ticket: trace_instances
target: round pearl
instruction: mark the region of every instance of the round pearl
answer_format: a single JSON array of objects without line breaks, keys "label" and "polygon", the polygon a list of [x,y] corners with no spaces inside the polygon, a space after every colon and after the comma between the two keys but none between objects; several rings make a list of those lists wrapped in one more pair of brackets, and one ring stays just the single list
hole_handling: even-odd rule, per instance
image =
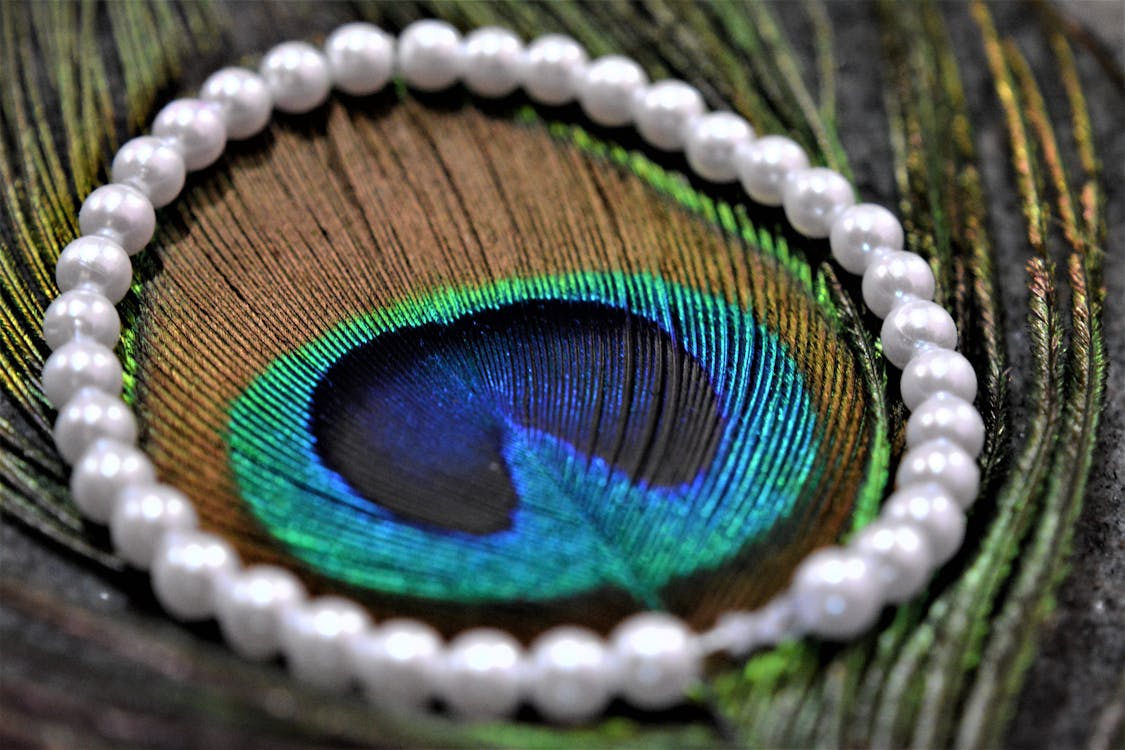
[{"label": "round pearl", "polygon": [[632,118],[633,103],[647,84],[646,74],[636,62],[622,55],[608,55],[594,60],[585,70],[578,87],[579,101],[585,113],[594,123],[604,126],[622,126],[628,124]]},{"label": "round pearl", "polygon": [[246,569],[234,569],[217,576],[214,586],[214,604],[215,614],[227,643],[244,658],[262,660],[276,656],[281,648],[279,630],[282,611],[303,602],[306,596],[304,588],[293,574],[281,568],[267,565],[257,565]]},{"label": "round pearl", "polygon": [[488,97],[501,97],[510,94],[519,86],[523,59],[523,44],[519,37],[507,29],[496,27],[484,27],[475,30],[465,37],[461,53],[462,79],[469,90],[478,95]]},{"label": "round pearl", "polygon": [[119,244],[107,238],[98,236],[84,236],[76,239],[68,244],[61,253],[57,263],[55,277],[59,289],[64,292],[76,289],[82,289],[100,294],[116,304],[128,293],[132,278],[132,266],[128,255]]},{"label": "round pearl", "polygon": [[638,132],[650,145],[670,152],[684,147],[685,133],[689,122],[705,113],[705,104],[701,94],[696,88],[682,81],[669,79],[657,82],[643,89],[634,103],[633,116]]},{"label": "round pearl", "polygon": [[404,619],[386,621],[374,629],[365,631],[349,641],[348,651],[354,674],[362,686],[368,698],[374,705],[398,711],[420,711],[436,693],[443,657],[441,636],[432,628],[420,622]]},{"label": "round pearl", "polygon": [[561,626],[548,631],[538,638],[531,647],[529,675],[531,701],[545,718],[558,723],[575,723],[593,718],[604,709],[616,688],[617,678],[605,644],[597,634],[584,628],[571,626]]},{"label": "round pearl", "polygon": [[215,582],[220,576],[234,572],[240,567],[237,555],[228,543],[213,534],[190,529],[170,530],[159,539],[151,566],[153,587],[157,598],[166,611],[182,621],[196,621],[210,618],[215,612]]},{"label": "round pearl", "polygon": [[900,389],[903,400],[908,409],[914,410],[926,399],[938,392],[948,392],[970,403],[974,401],[977,391],[977,377],[970,362],[962,355],[954,350],[933,347],[919,353],[903,368]]},{"label": "round pearl", "polygon": [[981,415],[973,405],[950,393],[940,392],[930,397],[916,408],[906,424],[906,441],[908,448],[939,438],[946,438],[957,444],[967,453],[974,458],[980,455],[984,443],[985,429]]},{"label": "round pearl", "polygon": [[892,603],[901,603],[911,598],[923,588],[928,580],[934,561],[926,535],[913,524],[888,518],[881,518],[868,525],[848,545],[876,562],[876,578],[884,599]]},{"label": "round pearl", "polygon": [[444,661],[440,682],[440,693],[453,712],[468,718],[498,718],[512,713],[521,701],[522,669],[520,643],[507,633],[496,629],[482,628],[464,632],[450,642]]},{"label": "round pearl", "polygon": [[572,38],[559,34],[548,34],[533,41],[527,48],[522,73],[522,83],[530,98],[541,103],[551,105],[561,105],[573,100],[577,93],[577,87],[584,74],[588,59],[585,50]]},{"label": "round pearl", "polygon": [[941,485],[930,483],[920,483],[900,486],[886,501],[881,512],[881,518],[892,521],[910,523],[916,526],[926,537],[932,557],[932,564],[936,567],[948,561],[960,547],[965,533],[965,519],[962,510]]},{"label": "round pearl", "polygon": [[54,426],[53,437],[59,452],[68,464],[74,464],[95,441],[101,438],[108,438],[131,444],[136,440],[137,431],[135,419],[128,407],[120,398],[89,387],[80,390],[73,395],[60,410]]},{"label": "round pearl", "polygon": [[925,300],[910,300],[900,304],[890,311],[881,328],[881,341],[886,359],[898,368],[902,368],[920,351],[932,346],[947,349],[953,348],[957,342],[957,331],[955,322],[945,309],[933,302]]},{"label": "round pearl", "polygon": [[336,596],[325,596],[310,601],[298,602],[283,609],[280,621],[280,640],[290,671],[297,679],[322,689],[337,691],[347,688],[352,678],[347,658],[348,642],[369,627],[370,621],[365,611],[356,603]]},{"label": "round pearl", "polygon": [[750,612],[729,612],[721,616],[716,624],[705,637],[712,646],[713,651],[723,650],[739,658],[762,646],[777,644],[793,634],[795,619],[792,601],[787,595],[780,595],[758,610]]},{"label": "round pearl", "polygon": [[180,154],[188,171],[196,171],[211,165],[221,156],[226,144],[227,136],[221,108],[212,102],[201,99],[179,99],[168,104],[157,114],[152,127],[152,134],[173,146]]},{"label": "round pearl", "polygon": [[796,570],[790,590],[797,622],[806,631],[827,639],[842,640],[858,636],[874,623],[884,603],[881,593],[875,563],[866,556],[854,550],[828,546],[813,553],[803,560]]},{"label": "round pearl", "polygon": [[232,140],[239,140],[251,137],[262,131],[268,123],[273,109],[273,99],[265,80],[253,71],[236,67],[228,67],[220,70],[208,77],[201,88],[200,97],[219,106],[228,138]]},{"label": "round pearl", "polygon": [[876,204],[865,203],[852,206],[844,210],[832,225],[829,237],[832,254],[844,269],[854,274],[863,274],[876,250],[902,250],[904,245],[904,233],[901,223],[889,210]]},{"label": "round pearl", "polygon": [[112,351],[99,343],[87,340],[75,340],[62,345],[49,356],[42,371],[42,390],[49,401],[57,410],[67,403],[79,389],[91,387],[112,396],[120,396],[123,384],[123,374],[121,364]]},{"label": "round pearl", "polygon": [[97,188],[84,201],[79,213],[79,228],[84,235],[96,235],[108,238],[119,244],[130,256],[138,253],[151,239],[155,230],[155,209],[149,199],[141,192],[131,186],[114,183]]},{"label": "round pearl", "polygon": [[658,612],[644,612],[630,617],[616,627],[610,638],[610,646],[617,672],[622,695],[635,706],[646,709],[662,709],[683,701],[687,690],[700,679],[702,667],[702,650],[700,642],[684,623],[669,614]]},{"label": "round pearl", "polygon": [[155,471],[151,462],[145,454],[134,446],[109,439],[99,439],[88,448],[74,466],[70,478],[70,487],[73,499],[81,512],[92,521],[103,524],[109,521],[119,492],[128,486],[150,484],[155,481]]},{"label": "round pearl", "polygon": [[363,21],[342,25],[330,35],[325,44],[325,53],[334,85],[343,92],[354,96],[369,95],[381,90],[390,80],[394,67],[394,39],[378,27]]},{"label": "round pearl", "polygon": [[111,166],[111,177],[114,182],[134,187],[148,198],[155,208],[162,207],[172,202],[183,188],[186,177],[185,163],[179,151],[172,144],[153,136],[140,136],[125,143],[116,153]]},{"label": "round pearl", "polygon": [[975,500],[979,489],[980,471],[974,458],[955,443],[946,439],[939,438],[910,447],[901,462],[896,477],[896,483],[901,486],[924,482],[936,483],[946,488],[950,495],[962,508],[967,509]]},{"label": "round pearl", "polygon": [[75,289],[61,293],[48,307],[44,314],[43,332],[45,341],[50,348],[56,349],[68,342],[79,339],[92,340],[111,348],[115,346],[120,334],[120,322],[118,314],[111,301],[99,293],[83,289]]},{"label": "round pearl", "polygon": [[869,309],[881,318],[885,318],[895,306],[909,299],[932,300],[935,287],[934,276],[928,263],[917,254],[903,251],[886,251],[875,255],[863,275],[862,284],[863,297]]},{"label": "round pearl", "polygon": [[438,91],[454,85],[460,71],[460,34],[451,24],[435,19],[424,19],[409,24],[400,34],[398,50],[398,67],[405,81],[409,86],[426,91]]},{"label": "round pearl", "polygon": [[735,154],[735,167],[744,190],[756,202],[770,206],[780,206],[783,202],[783,188],[790,175],[808,168],[809,160],[803,148],[790,138],[778,135],[766,135],[742,144]]},{"label": "round pearl", "polygon": [[719,183],[735,182],[738,178],[735,155],[739,148],[748,143],[755,136],[752,128],[741,116],[728,112],[716,112],[698,117],[688,125],[684,145],[687,161],[695,173],[706,180]]},{"label": "round pearl", "polygon": [[155,555],[157,543],[165,532],[175,529],[194,529],[197,525],[197,516],[191,501],[179,491],[166,485],[153,483],[126,486],[119,494],[110,519],[111,539],[118,554],[134,566],[143,569],[149,569]]},{"label": "round pearl", "polygon": [[259,72],[265,83],[276,109],[289,114],[301,114],[311,111],[325,102],[329,94],[331,85],[327,60],[321,52],[306,42],[290,41],[279,44],[266,53],[259,66]]},{"label": "round pearl", "polygon": [[843,176],[833,170],[822,167],[814,167],[791,172],[782,189],[783,207],[788,220],[799,233],[812,238],[823,238],[828,236],[831,228],[839,215],[854,203],[854,194],[851,186]]}]

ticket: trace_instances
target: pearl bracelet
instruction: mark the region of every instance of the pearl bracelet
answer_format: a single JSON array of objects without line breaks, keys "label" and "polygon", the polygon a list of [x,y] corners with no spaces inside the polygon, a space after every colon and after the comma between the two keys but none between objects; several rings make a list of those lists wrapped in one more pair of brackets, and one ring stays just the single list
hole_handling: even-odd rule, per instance
[{"label": "pearl bracelet", "polygon": [[[56,277],[61,293],[44,314],[44,340],[53,351],[42,370],[43,393],[59,412],[53,434],[59,453],[72,466],[71,489],[77,506],[90,520],[109,525],[115,551],[134,566],[150,570],[156,596],[172,616],[189,621],[216,618],[231,648],[248,659],[270,659],[281,653],[295,677],[322,688],[343,689],[358,682],[378,707],[423,708],[435,698],[464,718],[500,718],[527,702],[548,720],[569,724],[595,718],[616,695],[645,710],[676,705],[700,678],[704,657],[722,652],[737,656],[800,634],[845,641],[869,629],[885,604],[907,601],[958,550],[965,532],[965,512],[977,495],[985,425],[973,404],[977,380],[970,363],[955,350],[957,331],[951,315],[932,301],[935,280],[926,260],[905,250],[902,225],[885,207],[855,203],[852,186],[836,171],[812,166],[796,142],[779,134],[757,137],[747,121],[732,112],[707,112],[700,91],[679,80],[650,81],[636,61],[615,54],[590,61],[578,42],[554,33],[526,45],[504,28],[480,28],[463,37],[445,21],[423,20],[409,25],[397,40],[369,23],[349,23],[330,34],[322,51],[304,42],[283,42],[265,54],[257,71],[225,67],[206,80],[197,99],[176,99],[158,113],[149,134],[124,143],[111,162],[112,183],[92,192],[78,214],[81,233],[59,256]],[[156,211],[181,193],[187,172],[205,168],[220,158],[227,140],[251,138],[266,128],[272,112],[305,113],[324,103],[333,87],[356,97],[383,90],[395,73],[416,90],[439,91],[460,82],[480,97],[503,97],[522,87],[533,101],[554,106],[576,100],[593,123],[611,127],[633,125],[654,149],[683,152],[693,172],[710,183],[739,183],[757,203],[780,207],[799,234],[829,241],[832,255],[845,270],[862,276],[862,296],[872,312],[884,319],[880,337],[887,361],[902,370],[901,393],[910,415],[896,486],[879,515],[845,546],[822,548],[800,562],[788,589],[759,611],[725,613],[707,632],[695,633],[669,613],[644,612],[624,620],[607,639],[577,625],[551,628],[526,649],[509,633],[489,628],[468,630],[447,643],[427,624],[399,618],[376,625],[360,605],[334,595],[310,599],[294,573],[270,565],[242,567],[231,545],[198,529],[196,512],[186,495],[156,481],[152,463],[137,447],[136,419],[122,399],[123,370],[113,351],[121,331],[115,305],[128,293],[133,271],[130,259],[154,237]]]}]

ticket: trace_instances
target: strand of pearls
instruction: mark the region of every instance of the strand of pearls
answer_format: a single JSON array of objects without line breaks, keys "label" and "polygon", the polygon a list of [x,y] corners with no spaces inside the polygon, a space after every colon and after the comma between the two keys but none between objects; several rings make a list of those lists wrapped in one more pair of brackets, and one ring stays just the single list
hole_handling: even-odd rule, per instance
[{"label": "strand of pearls", "polygon": [[[112,183],[94,190],[79,213],[80,236],[62,251],[55,274],[61,293],[45,312],[44,337],[52,351],[42,373],[43,392],[59,411],[53,435],[62,457],[73,466],[71,487],[75,503],[90,520],[108,524],[117,553],[136,567],[150,570],[156,595],[170,613],[181,620],[217,619],[232,649],[252,660],[283,655],[296,678],[332,690],[358,683],[378,706],[417,709],[437,698],[460,716],[480,718],[504,716],[526,701],[550,721],[579,722],[598,715],[615,695],[648,710],[674,705],[699,680],[704,656],[722,651],[737,656],[800,634],[847,640],[870,628],[884,605],[912,598],[962,544],[965,511],[977,495],[984,425],[972,403],[978,387],[973,369],[954,349],[958,335],[952,317],[932,300],[935,279],[923,258],[903,250],[903,227],[887,209],[856,202],[852,188],[840,173],[811,165],[800,145],[782,135],[757,136],[745,120],[732,112],[707,112],[700,92],[680,80],[649,82],[640,65],[614,54],[591,61],[579,43],[563,35],[546,35],[526,46],[509,30],[482,27],[463,38],[452,25],[424,19],[408,26],[397,40],[371,24],[350,23],[330,34],[323,50],[299,41],[282,43],[265,54],[258,71],[227,67],[208,78],[196,99],[177,99],[160,111],[149,134],[124,143],[111,163]],[[405,619],[374,624],[361,606],[333,595],[310,599],[294,574],[268,565],[242,566],[230,544],[197,528],[197,515],[185,494],[156,480],[152,463],[136,446],[136,419],[122,399],[122,366],[112,351],[121,331],[115,305],[128,292],[133,271],[129,256],[140,252],[154,234],[156,209],[175,199],[188,173],[217,161],[228,139],[250,138],[267,126],[272,112],[303,113],[322,105],[333,87],[354,96],[378,92],[397,74],[416,90],[437,91],[461,82],[477,95],[497,98],[522,87],[533,100],[553,106],[577,100],[590,120],[602,126],[634,126],[655,149],[683,151],[692,170],[715,184],[740,182],[751,200],[782,208],[795,229],[810,238],[826,238],[841,267],[861,276],[864,301],[884,321],[881,333],[884,355],[902,372],[901,391],[908,409],[907,451],[881,515],[845,546],[820,549],[799,564],[789,589],[759,611],[728,613],[701,635],[665,612],[641,613],[622,622],[607,639],[576,625],[553,628],[526,649],[508,633],[489,628],[466,631],[447,644],[426,624]]]}]

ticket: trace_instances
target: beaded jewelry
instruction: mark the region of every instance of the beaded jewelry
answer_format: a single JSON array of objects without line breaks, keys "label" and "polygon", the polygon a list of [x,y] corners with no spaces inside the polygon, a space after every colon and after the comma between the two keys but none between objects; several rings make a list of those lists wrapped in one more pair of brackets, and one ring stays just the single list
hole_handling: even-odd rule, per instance
[{"label": "beaded jewelry", "polygon": [[[852,186],[836,171],[812,166],[799,144],[779,134],[757,137],[746,120],[730,112],[707,112],[700,92],[680,80],[650,82],[638,63],[617,54],[590,61],[579,43],[554,33],[525,46],[510,30],[481,28],[463,37],[448,23],[426,19],[409,25],[397,40],[369,23],[349,23],[329,35],[323,51],[303,42],[283,42],[264,55],[258,71],[226,67],[205,80],[198,99],[175,100],[156,115],[151,134],[128,141],[111,161],[112,184],[95,189],[80,208],[80,236],[63,250],[55,273],[61,294],[44,313],[44,339],[53,351],[42,372],[43,392],[59,412],[53,433],[60,455],[74,466],[70,484],[75,502],[88,519],[109,525],[114,548],[127,562],[150,571],[157,598],[172,615],[183,620],[216,619],[232,649],[248,659],[267,659],[282,653],[295,677],[324,688],[342,689],[357,681],[378,706],[419,709],[436,697],[458,715],[471,718],[504,717],[526,701],[552,722],[571,723],[595,718],[616,694],[645,710],[677,704],[700,678],[704,657],[722,652],[737,656],[803,633],[840,641],[867,631],[884,605],[913,597],[962,543],[966,511],[977,495],[985,425],[974,405],[977,379],[969,362],[954,350],[958,338],[953,318],[932,300],[935,280],[925,259],[905,250],[901,223],[883,206],[855,203]],[[697,634],[669,613],[649,612],[629,617],[606,639],[580,626],[560,626],[545,632],[527,649],[506,632],[485,628],[464,632],[446,645],[429,625],[404,619],[374,624],[359,605],[334,595],[310,600],[294,574],[273,566],[242,567],[230,544],[198,529],[192,502],[178,490],[156,482],[152,462],[136,448],[136,419],[122,399],[122,366],[112,351],[121,329],[114,305],[126,295],[133,272],[129,256],[140,252],[155,234],[155,208],[167,205],[181,192],[187,172],[206,168],[220,157],[227,141],[252,137],[267,126],[272,110],[303,114],[323,104],[333,87],[357,97],[380,91],[396,72],[413,88],[435,92],[461,82],[480,97],[503,97],[521,86],[534,101],[558,106],[576,99],[589,119],[602,126],[634,126],[655,149],[681,150],[699,177],[715,183],[740,183],[752,200],[781,208],[796,231],[811,238],[827,238],[839,266],[861,276],[866,305],[884,321],[880,335],[886,359],[902,371],[901,393],[911,413],[895,490],[877,518],[844,546],[819,549],[798,565],[789,588],[758,612],[728,612],[709,630]]]}]

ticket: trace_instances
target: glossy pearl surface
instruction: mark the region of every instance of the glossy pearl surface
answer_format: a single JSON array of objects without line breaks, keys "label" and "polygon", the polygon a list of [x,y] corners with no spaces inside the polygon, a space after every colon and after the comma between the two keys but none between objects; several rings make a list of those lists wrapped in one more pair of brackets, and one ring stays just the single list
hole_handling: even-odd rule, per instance
[{"label": "glossy pearl surface", "polygon": [[669,79],[656,82],[641,91],[634,104],[633,116],[638,132],[650,144],[660,149],[670,151],[681,149],[684,145],[686,128],[691,121],[705,112],[704,100],[696,88],[682,81]]},{"label": "glossy pearl surface", "polygon": [[131,444],[118,442],[111,439],[98,439],[88,448],[74,466],[70,478],[70,489],[75,503],[87,518],[101,524],[108,523],[119,493],[127,486],[150,484],[155,481],[155,471],[151,462],[144,453]]},{"label": "glossy pearl surface", "polygon": [[783,188],[790,175],[805,169],[809,166],[809,160],[803,148],[792,139],[778,135],[765,135],[742,144],[735,154],[735,164],[739,179],[745,191],[756,202],[770,206],[781,206],[783,202]]},{"label": "glossy pearl surface", "polygon": [[229,67],[220,70],[208,77],[201,88],[200,97],[219,106],[219,110],[226,128],[227,137],[232,140],[246,139],[259,133],[267,126],[274,106],[272,95],[264,79],[253,71],[236,67]]},{"label": "glossy pearl surface", "polygon": [[398,711],[418,711],[424,709],[436,692],[443,656],[441,637],[434,629],[423,623],[411,620],[397,619],[381,623],[378,627],[364,631],[349,641],[349,657],[355,674],[369,700],[377,706]]},{"label": "glossy pearl surface", "polygon": [[881,340],[885,357],[891,364],[901,369],[917,354],[925,348],[932,347],[951,349],[957,344],[957,331],[955,322],[945,309],[933,302],[924,300],[910,300],[902,303],[892,309],[884,321],[881,331]]},{"label": "glossy pearl surface", "polygon": [[586,115],[596,124],[612,127],[623,126],[632,121],[634,101],[647,84],[647,76],[636,62],[622,55],[607,55],[593,61],[585,70],[579,86],[579,101]]},{"label": "glossy pearl surface", "polygon": [[138,253],[152,239],[155,229],[155,211],[152,203],[145,195],[131,186],[115,183],[97,188],[84,201],[79,213],[79,226],[83,235],[96,235],[106,237],[119,244],[130,256]]},{"label": "glossy pearl surface", "polygon": [[168,205],[177,197],[185,184],[186,174],[185,161],[178,150],[163,139],[152,136],[140,136],[125,143],[116,154],[111,165],[111,177],[114,182],[131,186],[142,193],[158,208]]},{"label": "glossy pearl surface", "polygon": [[227,138],[226,128],[220,107],[212,102],[202,99],[179,99],[168,104],[157,114],[152,127],[153,134],[173,146],[180,154],[187,169],[192,172],[208,167],[220,157],[225,147]]},{"label": "glossy pearl surface", "polygon": [[822,167],[814,167],[792,172],[782,187],[783,207],[788,220],[798,232],[811,238],[823,238],[828,236],[831,228],[839,215],[854,203],[854,193],[852,187],[844,177],[833,170]]},{"label": "glossy pearl surface", "polygon": [[122,366],[112,350],[94,341],[86,340],[73,340],[56,349],[47,359],[41,377],[43,392],[49,402],[58,410],[83,388],[92,387],[111,396],[119,396],[123,386],[123,375]]},{"label": "glossy pearl surface", "polygon": [[796,570],[790,590],[796,619],[803,630],[827,639],[838,640],[855,637],[870,627],[878,615],[884,603],[874,562],[861,553],[848,548],[828,547],[814,552],[802,561]]},{"label": "glossy pearl surface", "polygon": [[352,678],[347,656],[349,641],[370,626],[369,616],[359,605],[349,600],[334,596],[326,596],[293,604],[282,611],[279,631],[282,648],[291,674],[303,682],[326,690],[339,691],[348,687]]},{"label": "glossy pearl surface", "polygon": [[357,96],[373,94],[386,86],[394,72],[395,41],[391,36],[376,26],[361,21],[342,25],[330,35],[325,43],[325,51],[332,81],[337,88],[350,95]]},{"label": "glossy pearl surface", "polygon": [[885,318],[896,305],[911,299],[932,300],[935,289],[935,280],[929,264],[917,254],[903,251],[886,251],[876,254],[863,274],[862,287],[863,298],[869,309],[879,317]]},{"label": "glossy pearl surface", "polygon": [[136,440],[137,430],[134,416],[125,403],[118,397],[87,387],[76,392],[60,410],[54,426],[53,435],[56,446],[63,458],[70,464],[74,464],[94,442],[102,438],[108,438],[130,444]]},{"label": "glossy pearl surface", "polygon": [[82,289],[100,294],[115,304],[123,299],[129,290],[132,278],[132,266],[128,255],[119,244],[107,238],[98,236],[82,236],[70,242],[61,253],[57,263],[55,277],[59,289],[64,292],[76,289]]},{"label": "glossy pearl surface", "polygon": [[546,632],[532,644],[530,662],[531,700],[540,713],[549,720],[561,723],[576,723],[593,718],[605,708],[618,682],[606,645],[596,633],[584,628],[572,626],[561,626]]},{"label": "glossy pearl surface", "polygon": [[908,449],[937,438],[945,438],[955,443],[974,458],[980,455],[985,440],[985,427],[980,414],[973,405],[950,393],[940,392],[930,397],[916,408],[907,422],[906,435]]},{"label": "glossy pearl surface", "polygon": [[440,687],[441,695],[450,708],[460,716],[476,719],[497,718],[512,713],[521,701],[522,673],[522,650],[518,641],[506,632],[489,628],[480,628],[462,633],[450,642],[445,656]]},{"label": "glossy pearl surface", "polygon": [[570,37],[559,34],[549,34],[538,38],[527,47],[522,72],[522,84],[530,98],[543,104],[560,105],[571,101],[577,96],[577,87],[584,74],[588,57],[583,47]]},{"label": "glossy pearl surface", "polygon": [[227,542],[213,534],[192,529],[180,529],[164,534],[157,545],[151,567],[153,587],[157,598],[165,609],[176,618],[185,621],[195,621],[210,618],[215,612],[215,582],[221,575],[228,575],[239,568],[238,556]]},{"label": "glossy pearl surface", "polygon": [[279,631],[282,612],[303,602],[306,597],[305,589],[293,574],[284,569],[268,565],[257,565],[245,569],[225,571],[216,578],[214,588],[215,614],[227,643],[238,653],[248,659],[261,660],[275,657],[281,648]]},{"label": "glossy pearl surface", "polygon": [[928,580],[935,561],[929,547],[929,542],[924,532],[911,523],[884,517],[873,522],[861,530],[849,546],[873,559],[876,563],[875,575],[884,599],[892,603],[904,602],[919,592]]},{"label": "glossy pearl surface", "polygon": [[853,274],[863,274],[878,250],[902,251],[904,244],[904,232],[901,224],[890,210],[876,204],[864,203],[845,208],[832,225],[829,237],[832,254],[839,264]]},{"label": "glossy pearl surface", "polygon": [[460,70],[460,34],[453,26],[443,21],[427,19],[414,22],[407,26],[400,35],[398,47],[398,68],[407,84],[422,91],[439,91],[456,83]]},{"label": "glossy pearl surface", "polygon": [[687,127],[684,148],[687,161],[695,173],[706,180],[718,183],[735,182],[738,178],[735,153],[753,138],[754,132],[744,118],[729,112],[715,112],[694,118]]},{"label": "glossy pearl surface", "polygon": [[468,89],[477,95],[488,97],[501,97],[512,93],[520,84],[523,60],[523,43],[511,30],[498,27],[483,27],[473,31],[465,37],[461,51],[462,79]]},{"label": "glossy pearl surface", "polygon": [[265,54],[259,66],[259,72],[267,87],[276,109],[289,114],[301,114],[311,111],[325,102],[330,91],[331,83],[327,59],[320,51],[308,43],[297,41],[280,43]]},{"label": "glossy pearl surface", "polygon": [[933,482],[946,488],[952,498],[963,508],[967,509],[975,500],[979,489],[980,471],[975,458],[949,439],[938,438],[910,447],[901,462],[896,477],[897,484],[901,486],[918,483]]},{"label": "glossy pearl surface", "polygon": [[622,695],[635,706],[647,709],[666,708],[684,700],[686,690],[699,680],[702,666],[702,650],[699,641],[683,622],[668,614],[660,612],[644,612],[628,618],[615,628],[610,638],[610,645],[618,676]]},{"label": "glossy pearl surface", "polygon": [[112,302],[102,294],[84,289],[74,289],[62,293],[48,307],[44,314],[43,334],[47,345],[52,349],[56,349],[69,342],[76,340],[91,340],[109,348],[116,346],[120,333],[120,318]]},{"label": "glossy pearl surface", "polygon": [[930,483],[918,483],[900,486],[885,502],[881,514],[881,518],[914,524],[927,538],[935,566],[943,564],[953,556],[963,541],[965,526],[964,512],[941,485]]},{"label": "glossy pearl surface", "polygon": [[113,544],[118,554],[135,567],[147,570],[152,563],[158,541],[165,532],[175,529],[194,529],[197,525],[197,515],[191,502],[184,494],[167,485],[153,483],[126,486],[119,494],[110,519],[110,531]]},{"label": "glossy pearl surface", "polygon": [[961,354],[951,349],[934,347],[918,353],[903,369],[900,388],[904,404],[912,411],[928,398],[939,392],[948,392],[970,403],[974,401],[977,391],[977,377],[970,362]]}]

